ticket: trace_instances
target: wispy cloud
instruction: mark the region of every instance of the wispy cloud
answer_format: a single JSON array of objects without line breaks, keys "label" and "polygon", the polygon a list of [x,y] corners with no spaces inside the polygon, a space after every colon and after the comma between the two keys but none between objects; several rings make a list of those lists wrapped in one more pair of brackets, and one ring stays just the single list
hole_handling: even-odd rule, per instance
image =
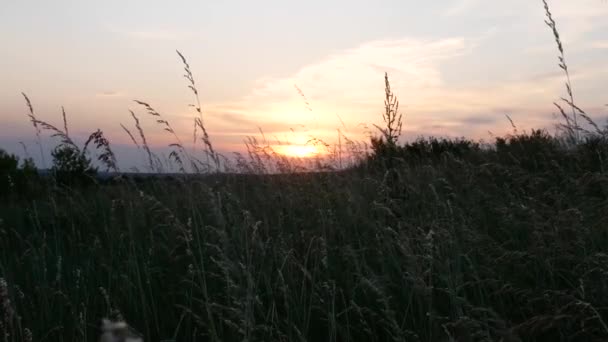
[{"label": "wispy cloud", "polygon": [[589,46],[593,49],[608,49],[608,40],[597,40],[599,41],[594,41],[590,42]]},{"label": "wispy cloud", "polygon": [[110,90],[111,91],[102,91],[95,94],[96,97],[103,98],[109,98],[124,97],[124,95],[122,92],[118,91],[114,91]]},{"label": "wispy cloud", "polygon": [[107,25],[106,27],[108,31],[128,37],[132,39],[141,40],[149,40],[172,41],[178,41],[191,38],[195,36],[196,32],[189,30],[184,30],[176,28],[129,28],[119,27],[112,25]]},{"label": "wispy cloud", "polygon": [[[239,101],[225,105],[217,104],[206,109],[213,122],[220,124],[230,121],[236,123],[234,127],[255,123],[270,134],[275,133],[284,133],[295,127],[304,127],[313,131],[334,131],[342,125],[339,115],[350,128],[367,121],[382,109],[384,83],[383,82],[384,72],[388,71],[395,86],[399,88],[402,98],[407,98],[421,90],[439,88],[442,84],[439,66],[441,61],[461,55],[466,47],[464,40],[458,38],[433,41],[408,39],[376,41],[364,44],[358,47],[331,55],[319,62],[303,67],[291,76],[283,78],[266,78],[258,80],[249,94]],[[302,91],[308,104],[294,87],[296,85]]]},{"label": "wispy cloud", "polygon": [[452,17],[462,15],[474,9],[476,5],[481,1],[479,0],[458,0],[453,4],[447,7],[447,8],[442,14],[443,16],[448,17]]},{"label": "wispy cloud", "polygon": [[167,40],[174,41],[178,40],[185,39],[193,34],[190,32],[176,31],[164,30],[137,30],[125,32],[130,36],[136,39],[149,40]]},{"label": "wispy cloud", "polygon": [[[453,0],[446,3],[446,7],[441,14],[446,20],[457,16],[457,19],[464,18],[464,22],[479,18],[497,21],[501,19],[507,20],[508,26],[502,25],[501,30],[508,30],[509,26],[527,28],[530,33],[539,34],[543,24],[544,12],[542,1],[519,0],[499,1],[465,0]],[[604,32],[608,27],[608,22],[605,18],[608,14],[608,4],[602,0],[554,1],[549,0],[550,9],[557,22],[563,41],[569,45],[579,43],[586,34],[593,32]],[[462,27],[457,23],[455,27]]]},{"label": "wispy cloud", "polygon": [[438,66],[441,61],[459,56],[465,49],[464,39],[448,39],[436,41],[406,39],[404,40],[386,40],[367,43],[355,48],[332,55],[317,63],[303,67],[292,76],[283,78],[271,78],[259,80],[249,96],[243,101],[249,105],[264,105],[278,117],[299,121],[310,118],[310,115],[292,115],[285,118],[284,110],[295,110],[299,108],[306,113],[302,97],[294,89],[294,85],[298,86],[309,100],[313,111],[328,109],[334,104],[351,103],[355,105],[373,104],[375,95],[383,95],[383,75],[385,71],[389,72],[393,80],[403,80],[402,84],[407,90],[430,88],[440,86],[442,82]]},{"label": "wispy cloud", "polygon": [[[333,54],[318,62],[303,67],[292,75],[284,78],[265,78],[258,81],[248,96],[229,105],[216,104],[209,110],[209,116],[223,119],[215,119],[210,123],[233,122],[235,128],[255,124],[270,134],[284,132],[298,124],[302,124],[314,132],[333,132],[342,125],[337,115],[341,117],[348,127],[355,129],[359,123],[380,123],[384,92],[383,75],[388,70],[392,88],[401,101],[401,109],[405,114],[407,133],[416,135],[422,132],[483,137],[491,129],[496,132],[496,125],[503,121],[505,130],[510,127],[504,116],[508,114],[523,127],[533,127],[550,126],[553,119],[551,115],[552,103],[562,93],[563,81],[559,71],[541,72],[526,77],[490,79],[479,85],[465,87],[445,81],[445,63],[460,58],[469,58],[477,52],[470,46],[476,39],[453,38],[437,40],[420,40],[410,39],[373,41],[349,50]],[[598,76],[596,66],[578,67],[572,78],[582,82],[594,82]],[[295,84],[301,89],[309,104],[301,96],[294,88]],[[231,127],[222,125],[223,129],[230,131]]]}]

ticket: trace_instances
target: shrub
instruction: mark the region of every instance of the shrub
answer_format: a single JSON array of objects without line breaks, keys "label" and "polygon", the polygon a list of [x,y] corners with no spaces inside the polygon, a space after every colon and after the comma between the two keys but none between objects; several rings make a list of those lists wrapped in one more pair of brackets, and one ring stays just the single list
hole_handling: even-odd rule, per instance
[{"label": "shrub", "polygon": [[0,148],[0,194],[19,194],[26,196],[31,193],[32,186],[36,182],[38,174],[34,161],[30,158],[26,158],[21,162],[21,166],[19,166],[19,157],[13,154],[9,154]]},{"label": "shrub", "polygon": [[90,184],[94,182],[94,178],[97,173],[97,168],[93,166],[90,159],[84,154],[74,147],[70,145],[59,145],[52,151],[53,163],[51,170],[53,176],[58,184],[69,186]]}]

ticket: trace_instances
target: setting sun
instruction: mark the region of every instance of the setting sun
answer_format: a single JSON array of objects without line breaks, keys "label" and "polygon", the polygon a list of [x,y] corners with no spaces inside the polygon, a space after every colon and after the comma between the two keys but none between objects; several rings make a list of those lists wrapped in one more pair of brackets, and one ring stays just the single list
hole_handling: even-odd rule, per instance
[{"label": "setting sun", "polygon": [[276,151],[281,154],[286,156],[298,158],[307,158],[315,156],[321,153],[314,145],[281,145],[275,147]]},{"label": "setting sun", "polygon": [[20,1],[0,0],[0,77],[0,330],[1,342],[30,341],[225,341],[473,341],[608,341],[608,69],[608,0],[408,0],[210,1],[190,0]]}]

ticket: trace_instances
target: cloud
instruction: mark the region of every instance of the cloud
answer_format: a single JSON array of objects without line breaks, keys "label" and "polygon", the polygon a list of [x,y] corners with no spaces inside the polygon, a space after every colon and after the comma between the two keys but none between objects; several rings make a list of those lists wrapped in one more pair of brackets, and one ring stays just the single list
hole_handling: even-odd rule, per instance
[{"label": "cloud", "polygon": [[[608,6],[600,1],[592,0],[580,0],[578,1],[550,1],[549,3],[553,18],[557,23],[557,27],[562,40],[567,48],[580,44],[585,40],[587,34],[594,32],[600,33],[605,32],[608,27],[608,23],[605,18],[608,14]],[[526,0],[516,0],[522,3],[520,7],[523,11],[545,15],[544,11],[536,1],[529,2]],[[538,21],[538,16],[531,16],[529,20]],[[541,9],[541,11],[536,11],[536,9]],[[528,5],[529,9],[525,8]]]},{"label": "cloud", "polygon": [[605,41],[593,41],[589,43],[590,48],[595,49],[608,49],[608,40],[603,40]]},{"label": "cloud", "polygon": [[[388,71],[392,89],[399,98],[407,134],[416,135],[421,132],[444,135],[483,137],[491,130],[498,133],[502,126],[506,132],[511,127],[504,115],[509,114],[519,127],[550,127],[554,121],[552,115],[552,104],[563,92],[563,77],[558,70],[541,70],[529,76],[501,76],[500,70],[490,70],[482,82],[465,87],[460,82],[446,79],[446,62],[458,66],[461,58],[469,59],[476,55],[475,39],[467,40],[461,37],[435,40],[405,39],[372,41],[354,48],[335,53],[317,62],[304,66],[289,76],[280,78],[266,77],[257,81],[249,94],[240,100],[225,104],[217,103],[207,109],[210,126],[214,125],[227,132],[249,132],[256,135],[257,127],[261,127],[267,135],[288,133],[299,124],[305,126],[292,135],[308,136],[313,135],[330,139],[336,136],[336,129],[342,128],[341,120],[353,134],[365,138],[359,123],[382,124],[381,114],[384,108],[384,72]],[[596,82],[601,75],[597,73],[597,66],[587,65],[576,69],[572,76],[577,83]],[[295,89],[296,84],[306,99]]]},{"label": "cloud", "polygon": [[[318,122],[319,124],[338,121],[334,113],[346,115],[345,111],[350,112],[351,120],[355,115],[360,119],[365,118],[361,114],[366,112],[369,106],[382,103],[384,83],[384,72],[389,71],[392,80],[402,80],[401,86],[408,90],[434,88],[440,86],[442,82],[438,68],[438,62],[459,56],[465,48],[464,39],[450,39],[431,41],[405,39],[403,40],[384,40],[367,43],[355,48],[332,55],[317,63],[305,66],[291,76],[283,78],[266,78],[258,80],[250,94],[239,103],[241,113],[255,117],[258,114],[265,119],[270,119],[290,124]],[[295,88],[296,84],[308,101],[309,106]]]},{"label": "cloud", "polygon": [[442,14],[445,17],[452,17],[462,15],[472,10],[480,1],[478,0],[459,0],[454,4],[448,7]]},{"label": "cloud", "polygon": [[105,98],[109,98],[122,97],[125,95],[121,92],[117,91],[102,91],[95,94],[96,97]]},{"label": "cloud", "polygon": [[192,35],[190,32],[179,31],[163,30],[135,30],[126,32],[127,35],[131,37],[136,39],[147,40],[160,40],[173,41],[182,40],[187,38]]},{"label": "cloud", "polygon": [[[447,5],[445,9],[440,15],[447,19],[472,21],[473,26],[478,19],[491,20],[499,25],[503,30],[516,27],[527,30],[532,34],[539,31],[544,24],[545,14],[541,1],[518,0],[504,1],[460,0],[451,0]],[[605,18],[608,14],[608,5],[598,0],[580,0],[576,1],[549,1],[550,10],[555,20],[563,42],[569,46],[577,44],[588,34],[592,32],[603,33],[608,29],[608,22]]]},{"label": "cloud", "polygon": [[[489,125],[494,124],[498,121],[505,117],[502,114],[502,117],[496,113],[488,112],[490,113],[486,113],[476,116],[466,117],[459,120],[459,123],[465,125]],[[509,113],[506,110],[505,113]]]},{"label": "cloud", "polygon": [[[509,114],[520,128],[550,127],[555,121],[551,114],[555,111],[552,103],[564,95],[564,76],[551,59],[544,66],[532,58],[555,58],[555,43],[548,28],[544,26],[542,3],[519,0],[495,3],[478,0],[459,0],[450,2],[442,15],[454,21],[491,22],[493,26],[475,34],[455,24],[454,29],[462,28],[462,36],[440,39],[387,39],[371,41],[340,51],[336,51],[280,77],[270,76],[259,78],[245,96],[225,102],[206,103],[204,110],[206,125],[218,144],[237,144],[248,135],[259,135],[259,127],[268,136],[290,136],[295,140],[314,135],[324,138],[335,136],[337,129],[348,130],[361,138],[365,136],[360,124],[382,124],[384,93],[384,72],[388,72],[392,88],[400,101],[405,121],[404,131],[409,135],[430,134],[482,137],[490,130],[498,134],[511,128],[504,115]],[[556,2],[550,4],[569,56],[571,50],[575,62],[578,54],[608,47],[606,41],[589,39],[605,26],[604,19],[608,13],[608,6],[589,2]],[[600,79],[606,76],[605,67],[593,61],[583,65],[572,62],[571,75],[577,91],[584,84],[601,89]],[[140,30],[121,30],[121,33],[135,39],[176,40],[194,34],[177,30]],[[505,52],[504,68],[498,63],[489,63],[482,58],[496,58],[495,52]],[[193,125],[189,119],[183,122],[184,132]],[[592,98],[584,94],[576,99]]]},{"label": "cloud", "polygon": [[107,25],[106,28],[110,32],[128,37],[132,39],[139,40],[171,41],[179,41],[191,38],[196,35],[196,32],[188,30],[184,30],[175,28],[129,28],[119,27],[112,25]]}]

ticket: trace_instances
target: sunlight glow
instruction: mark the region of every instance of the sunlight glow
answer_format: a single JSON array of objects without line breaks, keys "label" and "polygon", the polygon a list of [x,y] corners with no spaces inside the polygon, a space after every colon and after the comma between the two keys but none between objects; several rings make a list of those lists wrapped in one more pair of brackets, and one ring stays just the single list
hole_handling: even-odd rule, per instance
[{"label": "sunlight glow", "polygon": [[307,158],[319,155],[321,153],[316,146],[310,145],[282,145],[274,147],[277,152],[281,154],[289,157],[302,158]]}]

